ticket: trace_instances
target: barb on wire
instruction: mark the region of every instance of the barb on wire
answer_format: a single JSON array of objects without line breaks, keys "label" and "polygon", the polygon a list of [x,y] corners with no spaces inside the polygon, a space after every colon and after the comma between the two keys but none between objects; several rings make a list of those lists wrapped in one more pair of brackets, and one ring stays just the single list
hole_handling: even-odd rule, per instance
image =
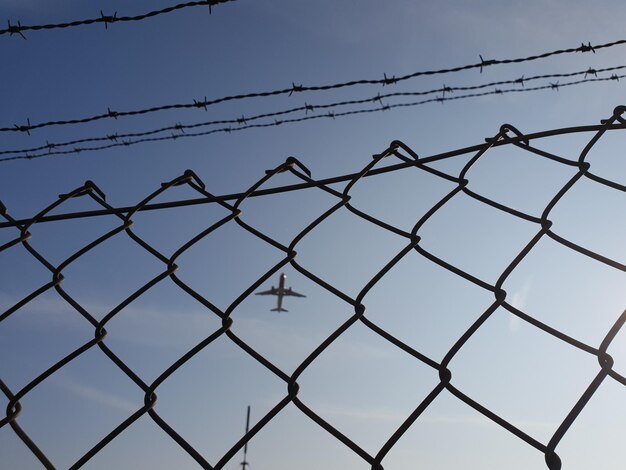
[{"label": "barb on wire", "polygon": [[[296,86],[294,81],[290,87],[268,91],[247,93],[227,96],[203,101],[201,107],[205,109],[210,106],[225,102],[259,98],[273,97],[281,95],[291,95],[295,92],[315,92],[333,90],[365,85],[391,85],[417,77],[455,73],[472,69],[481,69],[488,66],[530,62],[558,55],[583,52],[582,47],[561,49],[530,56],[511,59],[495,59],[486,61],[481,57],[481,62],[456,67],[433,70],[419,71],[397,77],[396,76],[388,77],[385,72],[382,79],[360,79],[324,85],[307,86],[301,84]],[[160,105],[134,110],[104,113],[81,118],[68,120],[60,119],[33,124],[28,126],[29,131],[51,126],[76,125],[111,118],[136,116],[169,110],[190,109],[199,109],[197,100],[192,100],[191,102],[183,103]],[[613,47],[626,44],[626,39],[593,46],[593,50]],[[0,132],[12,132],[17,130],[12,127],[0,127]]]},{"label": "barb on wire", "polygon": [[22,32],[23,28],[20,22],[21,21],[17,21],[17,25],[11,25],[10,19],[7,24],[8,25],[6,30],[4,30],[6,35],[7,32],[10,36],[11,36],[15,34],[18,34],[21,38],[25,40],[27,39],[23,33]]},{"label": "barb on wire", "polygon": [[15,124],[14,127],[17,131],[25,133],[29,135],[30,135],[31,124],[30,123],[30,119],[27,119],[27,124],[25,125],[19,125]]},{"label": "barb on wire", "polygon": [[106,30],[110,24],[121,22],[132,22],[139,21],[180,10],[198,6],[209,6],[209,8],[216,5],[236,1],[234,0],[200,0],[175,5],[158,10],[150,11],[139,15],[131,16],[122,16],[118,17],[116,12],[112,15],[105,15],[100,9],[100,16],[92,19],[78,20],[62,23],[38,25],[22,25],[18,20],[17,25],[11,25],[10,20],[6,29],[0,29],[0,35],[12,35],[17,34],[26,39],[23,33],[27,31],[35,31],[61,29],[88,25],[103,24]]},{"label": "barb on wire", "polygon": [[577,49],[581,52],[592,52],[595,54],[596,51],[595,50],[597,47],[592,46],[590,42],[586,45],[583,43],[581,43],[581,46]]},{"label": "barb on wire", "polygon": [[[0,314],[0,325],[44,293],[54,293],[70,306],[77,318],[93,331],[80,346],[37,375],[28,377],[28,383],[20,388],[0,377],[0,391],[8,402],[0,427],[14,433],[45,468],[54,469],[54,463],[34,439],[21,416],[22,408],[31,406],[26,398],[57,372],[89,351],[100,355],[127,376],[144,396],[137,408],[90,448],[86,448],[70,468],[81,468],[115,439],[123,439],[128,428],[140,418],[150,419],[177,445],[204,469],[224,469],[241,450],[291,403],[302,415],[375,470],[382,470],[387,456],[405,433],[420,421],[422,415],[441,394],[476,412],[543,456],[548,470],[561,470],[563,463],[558,446],[604,382],[626,386],[626,379],[616,368],[608,349],[626,322],[626,312],[613,315],[612,322],[598,344],[588,344],[535,317],[510,302],[504,284],[542,239],[549,238],[565,248],[621,272],[626,272],[626,265],[570,240],[558,233],[558,212],[554,210],[564,196],[581,180],[626,195],[626,185],[594,174],[586,156],[609,130],[623,132],[626,128],[623,117],[626,107],[620,106],[600,125],[527,134],[510,124],[503,124],[494,136],[475,146],[422,157],[402,142],[394,141],[355,173],[322,180],[313,178],[311,171],[294,156],[267,171],[249,188],[235,195],[216,196],[207,191],[205,183],[191,169],[160,185],[137,204],[124,208],[115,207],[106,201],[104,193],[92,180],[65,194],[30,219],[16,221],[0,201],[1,228],[14,232],[14,238],[0,247],[0,257],[8,250],[25,249],[53,278]],[[483,400],[470,397],[455,377],[454,358],[465,354],[465,346],[500,308],[514,315],[538,333],[556,340],[560,346],[596,359],[595,377],[577,392],[576,400],[544,442],[531,436],[503,414],[493,410]],[[411,397],[412,408],[378,449],[366,450],[357,444],[355,437],[342,432],[301,397],[299,378],[335,343],[358,323],[366,327],[389,347],[400,351],[413,361],[431,369],[439,379],[423,396]],[[175,372],[219,339],[231,343],[283,384],[283,395],[277,397],[267,413],[221,456],[207,456],[185,439],[183,430],[178,430],[160,414],[157,394],[164,383],[177,381]],[[494,297],[486,310],[474,312],[476,320],[446,347],[447,351],[441,360],[433,359],[419,350],[420,345],[409,345],[368,317],[367,295],[410,253],[416,254],[420,263],[434,264],[458,277],[460,282],[480,288]],[[236,333],[234,311],[256,290],[285,266],[291,267],[353,312],[345,319],[304,358],[290,375]],[[150,383],[144,382],[136,371],[111,349],[114,343],[108,341],[106,326],[133,301],[168,282],[173,283],[180,295],[192,297],[209,315],[219,318],[221,325],[172,362]],[[470,198],[533,227],[537,231],[527,243],[513,255],[494,283],[483,280],[471,272],[443,259],[422,244],[421,230],[430,219],[459,196]],[[403,242],[402,246],[371,276],[353,297],[326,279],[324,272],[314,272],[298,259],[299,244],[307,235],[325,224],[338,211],[348,211],[372,226],[388,231]],[[261,268],[252,284],[243,287],[224,311],[183,281],[176,273],[186,264],[183,256],[228,224],[235,224],[249,236],[279,251],[279,260],[268,269]],[[63,284],[73,282],[66,268],[113,237],[129,237],[134,248],[150,255],[160,267],[151,278],[98,320],[63,288]],[[528,214],[481,194],[473,188],[470,171],[497,146],[514,146],[531,156],[557,163],[575,171],[568,181],[559,186],[541,213]],[[364,179],[377,174],[399,171],[423,172],[448,184],[449,191],[421,215],[408,232],[360,209],[351,192]],[[181,246],[170,257],[165,255],[132,230],[137,212],[182,206],[181,201],[156,203],[158,196],[182,186],[195,191],[201,204],[216,204],[226,211],[226,215],[203,229]],[[307,187],[333,198],[328,208],[316,217],[287,244],[281,243],[242,218],[249,198],[302,190]],[[75,198],[89,198],[99,209],[79,217],[114,217],[119,223],[78,250],[56,266],[30,243],[32,227],[40,223],[73,219],[76,213],[52,215],[53,211]],[[543,138],[578,132],[594,132],[577,159],[570,159],[536,148],[535,142]],[[448,174],[428,164],[462,156],[470,157],[457,174]],[[287,187],[265,187],[275,176],[287,173],[298,182]],[[385,166],[378,165],[385,159],[396,159],[398,163]],[[5,463],[6,455],[0,455],[0,465]],[[178,406],[190,406],[183,400]]]},{"label": "barb on wire", "polygon": [[[396,92],[363,99],[346,101],[327,104],[305,105],[285,110],[248,117],[209,121],[192,124],[183,124],[179,122],[174,125],[143,132],[87,138],[61,143],[20,150],[1,150],[0,155],[18,155],[0,158],[0,163],[24,159],[34,159],[47,156],[76,154],[83,151],[98,151],[125,146],[126,147],[145,143],[175,140],[184,137],[199,137],[222,133],[228,133],[253,129],[260,129],[280,126],[285,123],[298,123],[326,118],[334,118],[388,111],[392,109],[421,106],[435,102],[441,103],[495,95],[501,95],[513,93],[530,93],[549,89],[557,91],[561,88],[581,85],[587,83],[617,81],[626,75],[613,75],[605,78],[586,78],[576,81],[521,88],[503,89],[496,88],[487,92],[448,96],[440,96],[420,101],[389,104],[383,104],[382,99],[386,98],[429,95],[442,92],[446,89],[448,93],[463,90],[475,90],[493,86],[495,84],[517,84],[518,80],[511,80],[467,87],[447,87],[421,92]],[[325,114],[307,114],[312,109],[332,109],[357,104],[364,104],[378,102],[380,107],[354,110],[342,112],[329,111]],[[278,120],[257,124],[247,124],[256,121],[281,116],[304,111],[306,116],[295,118]],[[185,132],[185,130],[225,124],[229,126],[198,132]],[[77,144],[104,142],[111,142],[104,145],[89,147],[76,147]],[[568,74],[553,74],[549,77],[585,75],[585,70]],[[606,71],[626,68],[626,65],[597,70]],[[158,137],[149,137],[159,134],[173,131],[180,132]],[[525,78],[530,81],[547,77],[546,75]],[[56,150],[64,147],[73,147],[69,150]],[[234,129],[230,124],[238,124]]]}]

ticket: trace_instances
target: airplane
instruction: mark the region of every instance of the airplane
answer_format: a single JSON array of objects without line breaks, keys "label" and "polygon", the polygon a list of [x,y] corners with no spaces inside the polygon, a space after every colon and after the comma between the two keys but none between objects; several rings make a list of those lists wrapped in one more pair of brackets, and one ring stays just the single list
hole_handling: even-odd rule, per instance
[{"label": "airplane", "polygon": [[271,311],[281,312],[285,312],[289,311],[283,308],[282,307],[283,296],[307,297],[306,296],[293,291],[291,287],[285,288],[286,275],[282,272],[279,279],[279,287],[275,288],[273,285],[270,290],[261,292],[257,292],[256,295],[277,295],[277,308],[271,309]]}]

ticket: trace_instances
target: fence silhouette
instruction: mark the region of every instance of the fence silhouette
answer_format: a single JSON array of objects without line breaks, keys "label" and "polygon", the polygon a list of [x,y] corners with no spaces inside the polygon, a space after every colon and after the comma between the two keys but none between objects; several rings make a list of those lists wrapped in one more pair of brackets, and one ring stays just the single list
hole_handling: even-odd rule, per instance
[{"label": "fence silhouette", "polygon": [[[554,470],[562,468],[557,446],[604,380],[612,380],[626,386],[626,378],[613,369],[614,360],[606,351],[626,320],[626,312],[618,317],[599,345],[588,345],[532,317],[508,301],[503,286],[505,281],[542,238],[547,237],[567,248],[625,273],[626,265],[578,245],[554,232],[550,216],[555,205],[582,178],[616,191],[626,192],[626,185],[593,174],[585,157],[605,133],[626,130],[625,107],[619,106],[609,119],[597,125],[558,129],[525,135],[510,125],[504,124],[495,136],[481,144],[428,157],[420,157],[403,143],[396,141],[375,157],[358,173],[316,180],[301,162],[292,157],[267,173],[245,192],[218,196],[211,194],[197,175],[191,170],[165,183],[133,207],[114,207],[107,202],[104,194],[95,183],[89,181],[58,199],[32,218],[16,220],[0,202],[1,228],[16,235],[0,247],[0,260],[4,252],[21,246],[51,274],[51,280],[0,314],[0,329],[5,320],[47,291],[55,292],[93,327],[94,337],[18,390],[13,390],[0,376],[0,388],[9,402],[0,427],[8,426],[47,469],[56,467],[20,424],[21,400],[55,373],[91,349],[98,349],[144,393],[144,404],[85,453],[70,468],[80,468],[114,439],[124,439],[124,431],[145,414],[203,468],[218,469],[234,464],[233,457],[290,403],[375,469],[384,469],[385,457],[409,428],[419,421],[421,415],[440,394],[448,393],[497,424],[544,455],[547,468]],[[453,358],[462,352],[463,346],[500,307],[567,346],[597,357],[598,373],[547,442],[540,442],[455,386],[454,371],[448,367]],[[332,344],[358,321],[389,343],[389,348],[398,348],[439,373],[439,382],[395,431],[376,454],[370,454],[299,399],[299,377]],[[157,395],[160,386],[203,349],[220,337],[225,337],[285,384],[285,396],[221,457],[203,455],[183,438],[158,412]],[[368,318],[364,297],[404,256],[413,251],[468,282],[494,295],[493,302],[448,350],[442,362],[436,361],[421,352],[419,344],[406,344]],[[288,265],[325,290],[353,308],[354,314],[329,336],[289,375],[234,333],[232,313],[242,302]],[[202,305],[206,312],[219,318],[222,326],[175,361],[153,383],[147,383],[107,345],[107,324],[130,304],[166,278]],[[460,193],[537,227],[537,233],[514,258],[492,285],[441,259],[420,245],[420,228],[436,213]],[[406,246],[364,285],[356,297],[352,297],[298,263],[297,250],[300,241],[340,209],[345,209],[366,221],[405,239]],[[283,258],[248,287],[225,310],[221,309],[177,277],[177,259],[190,248],[226,224],[237,224],[250,234],[282,252]],[[98,320],[63,288],[63,271],[72,263],[112,237],[126,237],[163,264],[163,270]],[[539,216],[527,214],[471,190],[466,174],[493,147],[513,146],[536,156],[578,170],[553,197]],[[422,215],[409,232],[391,225],[351,205],[351,190],[364,178],[378,174],[404,171],[423,171],[454,184],[454,188]],[[335,198],[336,202],[285,245],[240,219],[240,206],[247,199],[307,189],[316,188]],[[133,217],[139,212],[202,204],[218,205],[229,214],[199,233],[167,257],[133,231]],[[81,218],[112,216],[119,218],[119,224],[56,265],[30,243],[32,227],[38,224]],[[547,137],[592,132],[592,136],[575,161],[534,147],[531,142]],[[97,210],[57,214],[49,214],[73,198],[89,198],[102,207]],[[180,201],[155,203],[157,197],[177,186],[187,186],[197,193],[199,197]],[[472,156],[455,177],[427,164],[461,156]],[[297,185],[263,188],[273,177],[287,171],[302,181]],[[397,163],[380,167],[384,159],[398,159]],[[334,189],[338,183],[346,183],[342,191]]]}]

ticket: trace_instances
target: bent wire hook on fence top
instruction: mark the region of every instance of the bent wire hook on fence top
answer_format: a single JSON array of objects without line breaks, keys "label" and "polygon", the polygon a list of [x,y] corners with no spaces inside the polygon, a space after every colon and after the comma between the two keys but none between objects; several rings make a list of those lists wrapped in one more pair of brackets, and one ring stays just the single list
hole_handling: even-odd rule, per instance
[{"label": "bent wire hook on fence top", "polygon": [[[92,181],[65,194],[31,218],[15,219],[0,201],[1,229],[15,233],[14,237],[0,246],[0,257],[8,250],[21,246],[50,274],[51,280],[33,291],[0,315],[0,325],[42,294],[54,291],[93,329],[94,336],[18,390],[0,377],[0,389],[8,401],[5,417],[0,420],[0,427],[8,426],[45,468],[56,468],[54,463],[20,423],[24,398],[62,368],[90,350],[97,350],[132,381],[145,397],[135,411],[78,459],[70,468],[82,467],[114,439],[124,439],[125,431],[141,417],[148,417],[204,469],[223,469],[256,434],[291,404],[374,469],[384,469],[386,456],[408,429],[418,423],[422,414],[440,394],[448,394],[481,414],[544,455],[547,468],[557,470],[562,466],[558,450],[559,443],[603,382],[609,379],[626,386],[626,378],[614,369],[614,360],[606,350],[626,321],[626,312],[616,319],[600,344],[588,344],[540,321],[509,301],[503,284],[541,240],[547,237],[567,248],[625,273],[626,265],[572,242],[558,233],[551,218],[553,209],[568,191],[583,179],[625,193],[626,185],[594,174],[586,156],[606,132],[625,130],[626,122],[622,116],[626,108],[619,106],[610,118],[598,125],[559,129],[526,135],[512,125],[504,124],[495,135],[481,144],[422,158],[404,143],[395,141],[355,173],[317,180],[298,159],[291,157],[264,175],[248,189],[239,193],[216,196],[208,191],[199,176],[190,170],[162,185],[134,206],[115,207],[106,201],[105,193]],[[479,330],[498,308],[503,308],[543,333],[558,339],[563,344],[595,357],[599,363],[596,375],[546,442],[539,441],[483,404],[467,395],[455,382],[455,370],[449,366],[453,358],[463,354],[463,346]],[[300,376],[334,343],[357,323],[362,324],[385,341],[431,369],[440,378],[424,399],[415,402],[413,410],[375,453],[369,453],[313,410],[300,396]],[[219,338],[229,341],[284,384],[284,396],[221,456],[204,455],[190,444],[159,412],[158,399],[159,387],[190,360]],[[449,348],[440,362],[420,352],[420,345],[405,343],[368,318],[365,296],[403,258],[414,251],[426,262],[433,263],[493,295],[492,302]],[[257,289],[287,265],[345,303],[354,312],[314,349],[289,375],[234,332],[233,311]],[[168,279],[185,295],[190,296],[221,322],[221,326],[176,360],[151,383],[146,382],[110,348],[107,342],[106,325],[135,300]],[[420,230],[429,219],[460,193],[534,226],[537,232],[491,284],[438,257],[421,245]],[[365,221],[404,239],[404,245],[353,297],[298,262],[298,250],[301,239],[322,225],[338,210],[346,210]],[[282,252],[281,259],[261,275],[223,310],[177,277],[177,260],[182,254],[226,224],[237,224],[251,236]],[[79,258],[113,237],[128,237],[137,249],[145,252],[161,265],[162,270],[121,302],[100,320],[63,288],[63,271]],[[537,156],[578,170],[553,196],[541,214],[528,214],[486,197],[469,188],[468,172],[486,153],[499,146],[514,146]],[[381,173],[402,171],[411,167],[454,184],[452,188],[407,231],[383,221],[351,205],[351,191],[364,178]],[[313,187],[334,198],[334,203],[285,245],[242,219],[243,204],[249,198],[302,190]],[[165,255],[133,231],[133,217],[141,211],[166,209],[199,204],[214,204],[226,211],[226,215],[187,241],[170,256]],[[116,227],[104,233],[58,264],[52,263],[42,251],[32,246],[31,228],[40,223],[113,215],[119,222]],[[593,133],[575,161],[534,147],[533,142],[542,138],[575,133]],[[89,198],[99,206],[99,210],[56,214],[49,213],[76,198]],[[463,155],[472,156],[457,175],[450,175],[427,164]],[[155,198],[185,185],[199,197],[175,202],[154,203]],[[301,181],[297,184],[268,188],[263,186],[277,175],[286,171]],[[398,163],[380,167],[381,161],[395,158]],[[337,183],[345,183],[342,190],[337,189]]]}]

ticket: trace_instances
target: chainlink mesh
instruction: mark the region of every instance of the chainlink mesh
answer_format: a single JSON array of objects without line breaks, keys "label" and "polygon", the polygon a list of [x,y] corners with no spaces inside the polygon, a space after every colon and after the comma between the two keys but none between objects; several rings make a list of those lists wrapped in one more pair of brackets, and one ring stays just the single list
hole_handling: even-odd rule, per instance
[{"label": "chainlink mesh", "polygon": [[[360,172],[343,177],[315,181],[306,167],[293,157],[267,173],[246,191],[236,195],[217,197],[207,191],[204,184],[194,172],[189,170],[160,187],[132,208],[113,207],[94,183],[90,182],[66,194],[30,219],[16,221],[2,205],[3,230],[15,233],[14,238],[0,246],[0,254],[22,247],[52,276],[50,280],[0,314],[0,329],[9,317],[20,314],[21,309],[44,293],[55,292],[93,329],[93,337],[19,389],[14,389],[0,379],[0,387],[9,402],[0,427],[8,426],[46,468],[55,468],[54,464],[20,423],[23,399],[58,371],[90,350],[97,351],[128,377],[144,394],[144,403],[71,466],[78,469],[115,439],[124,439],[125,430],[145,414],[203,468],[223,468],[264,427],[292,403],[304,414],[374,469],[383,469],[386,455],[439,395],[448,394],[477,411],[544,455],[547,467],[552,470],[562,468],[556,447],[604,380],[612,380],[626,386],[626,379],[613,369],[613,359],[606,351],[626,320],[626,313],[616,319],[600,344],[589,345],[527,314],[511,300],[503,288],[505,281],[541,240],[547,237],[569,249],[621,271],[626,271],[626,266],[566,239],[553,230],[552,209],[572,187],[584,179],[615,191],[626,192],[626,186],[593,174],[586,159],[588,152],[607,131],[623,128],[623,107],[618,107],[611,118],[599,127],[576,161],[533,147],[530,142],[535,138],[558,135],[560,131],[549,131],[529,138],[510,125],[503,125],[496,135],[471,151],[464,150],[422,159],[402,142],[394,142],[383,152],[375,156]],[[449,366],[454,357],[462,355],[464,346],[499,307],[505,309],[540,332],[558,339],[564,347],[575,348],[598,359],[597,374],[547,442],[540,442],[478,401],[474,400],[455,385],[454,372]],[[386,341],[389,348],[396,348],[438,373],[438,382],[424,399],[415,403],[414,409],[376,453],[369,453],[323,418],[301,399],[299,379],[321,354],[358,322]],[[159,413],[157,398],[159,387],[179,369],[219,338],[226,339],[284,383],[284,397],[222,456],[206,456],[193,447]],[[459,338],[448,346],[443,360],[438,361],[421,352],[419,344],[407,344],[368,318],[365,296],[409,253],[418,253],[425,262],[433,263],[494,296],[491,303]],[[288,265],[351,308],[353,313],[308,355],[290,375],[234,333],[232,314],[242,302]],[[159,286],[168,279],[172,281],[181,295],[191,297],[210,315],[221,320],[221,326],[175,361],[152,382],[147,383],[107,345],[107,324],[136,299]],[[461,193],[534,227],[535,234],[491,284],[436,256],[421,245],[420,230],[425,223]],[[341,210],[346,210],[404,240],[404,246],[353,297],[299,263],[297,251],[303,238],[324,224],[332,215]],[[223,310],[177,276],[177,260],[195,245],[229,224],[237,224],[250,235],[283,253],[282,259],[261,275]],[[161,272],[136,290],[99,320],[63,288],[63,271],[72,263],[113,237],[128,237],[138,250],[143,250],[163,267]],[[529,215],[471,190],[466,176],[470,170],[491,148],[512,146],[569,168],[576,172],[555,194],[540,215]],[[410,230],[401,229],[351,205],[351,190],[367,176],[389,172],[413,172],[417,170],[452,184],[452,189],[420,217]],[[218,205],[227,214],[178,248],[171,257],[165,255],[134,232],[133,217],[140,211],[176,207],[180,202],[154,204],[156,198],[177,186],[186,186],[198,194],[193,204]],[[300,191],[304,189],[320,190],[336,201],[285,245],[244,221],[240,216],[242,203],[249,198],[260,198],[281,192]],[[96,238],[58,264],[48,261],[45,253],[31,245],[31,228],[38,224],[80,217],[116,217],[118,222],[114,228]],[[101,207],[97,210],[78,214],[50,215],[52,211],[75,198],[90,198]],[[463,155],[470,157],[459,173],[453,176],[429,166],[433,162]],[[263,187],[276,175],[287,171],[302,182],[288,187]],[[382,168],[380,162],[398,160]],[[335,189],[343,181],[343,190]]]}]

